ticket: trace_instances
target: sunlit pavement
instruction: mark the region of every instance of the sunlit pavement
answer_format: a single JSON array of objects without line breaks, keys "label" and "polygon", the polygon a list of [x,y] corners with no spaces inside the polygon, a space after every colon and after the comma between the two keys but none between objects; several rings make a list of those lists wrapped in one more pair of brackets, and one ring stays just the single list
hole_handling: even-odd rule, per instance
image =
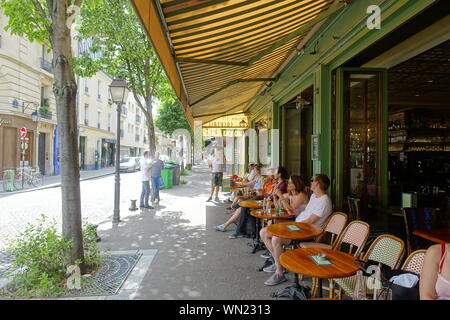
[{"label": "sunlit pavement", "polygon": [[[99,224],[98,232],[102,240],[99,244],[102,249],[119,250],[135,250],[156,249],[157,252],[134,298],[141,299],[271,299],[270,293],[288,286],[289,282],[273,287],[267,287],[262,283],[272,274],[256,271],[265,262],[259,255],[261,251],[251,255],[247,238],[228,239],[228,235],[235,229],[233,224],[225,234],[214,230],[213,226],[222,223],[229,217],[225,212],[225,203],[205,202],[209,195],[211,178],[210,171],[205,167],[195,167],[191,176],[182,176],[181,179],[189,183],[160,191],[161,197],[160,204],[153,209],[130,211],[131,199],[139,199],[141,185],[139,172],[121,174],[121,223],[112,224],[114,189],[114,175],[81,182],[82,214],[91,223]],[[60,225],[61,219],[60,188],[48,189],[13,195],[1,198],[0,241],[0,248],[4,247],[7,238],[12,237],[25,227],[27,223],[35,221],[42,213],[55,220]],[[225,200],[225,196],[220,195],[220,200]]]},{"label": "sunlit pavement", "polygon": [[[122,222],[117,225],[107,222],[99,226],[102,247],[114,250],[147,249],[157,249],[158,251],[135,297],[137,299],[269,299],[271,293],[288,285],[288,281],[276,287],[267,287],[263,283],[271,274],[256,271],[265,262],[259,255],[261,251],[251,255],[251,248],[247,245],[249,238],[228,239],[228,235],[236,228],[232,225],[229,232],[214,231],[213,226],[224,222],[229,217],[225,212],[225,203],[206,202],[210,191],[210,171],[204,167],[195,167],[191,176],[182,177],[189,184],[176,186],[172,189],[161,191],[161,203],[153,210],[128,211],[128,203],[122,206]],[[225,200],[226,196],[220,195],[220,200]]]}]

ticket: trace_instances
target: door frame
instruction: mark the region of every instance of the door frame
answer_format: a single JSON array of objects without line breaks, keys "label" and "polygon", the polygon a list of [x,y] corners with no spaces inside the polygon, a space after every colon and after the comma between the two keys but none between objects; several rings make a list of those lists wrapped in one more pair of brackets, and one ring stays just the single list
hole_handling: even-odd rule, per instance
[{"label": "door frame", "polygon": [[387,130],[388,122],[388,69],[382,68],[365,68],[341,67],[336,70],[336,79],[334,84],[336,91],[334,120],[334,142],[333,151],[335,154],[335,159],[334,168],[336,183],[334,190],[334,196],[337,208],[344,208],[344,149],[344,79],[344,73],[348,72],[363,73],[380,73],[380,86],[379,95],[380,107],[377,111],[379,119],[379,129],[377,149],[379,170],[377,172],[380,194],[379,193],[380,206],[384,208],[388,206],[388,134]]},{"label": "door frame", "polygon": [[[39,132],[38,137],[38,162],[39,170],[42,175],[45,175],[46,171],[46,144],[47,136],[45,132]],[[42,163],[42,168],[41,166]]]}]

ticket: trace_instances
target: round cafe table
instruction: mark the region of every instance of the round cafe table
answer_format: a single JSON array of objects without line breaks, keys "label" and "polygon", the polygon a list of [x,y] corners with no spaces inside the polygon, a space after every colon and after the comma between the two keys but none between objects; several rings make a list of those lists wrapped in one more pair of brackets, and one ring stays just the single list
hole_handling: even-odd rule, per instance
[{"label": "round cafe table", "polygon": [[263,200],[247,200],[239,202],[239,206],[249,208],[258,209],[263,207]]},{"label": "round cafe table", "polygon": [[[320,235],[323,233],[323,229],[315,225],[307,223],[297,222],[283,222],[279,223],[270,225],[267,229],[268,233],[272,235],[280,238],[296,240],[301,240],[310,239]],[[298,273],[294,273],[295,281],[293,286],[289,286],[286,288],[276,293],[273,293],[273,297],[279,296],[284,292],[288,292],[291,297],[295,296],[295,291],[299,290],[300,288]],[[290,230],[288,226],[295,226],[300,230]],[[293,250],[289,250],[288,252]]]},{"label": "round cafe table", "polygon": [[[284,220],[291,219],[296,216],[288,214],[284,209],[279,216],[276,211],[273,207],[270,214],[265,212],[266,211],[256,209],[249,211],[251,215],[257,219],[255,219],[256,227],[256,240],[257,244],[261,244],[260,238],[259,231],[261,228],[261,219],[272,220]],[[254,249],[256,253],[256,246]]]},{"label": "round cafe table", "polygon": [[[323,233],[323,229],[319,227],[312,224],[305,223],[299,222],[283,222],[281,223],[273,224],[269,226],[267,230],[272,236],[276,236],[280,238],[290,239],[295,240],[301,240],[313,238]],[[293,225],[301,230],[290,230],[288,226],[292,226]]]},{"label": "round cafe table", "polygon": [[[298,249],[290,250],[283,253],[280,257],[280,262],[283,267],[297,274],[301,274],[313,277],[318,278],[319,288],[318,293],[320,298],[322,295],[322,279],[327,279],[348,277],[354,275],[360,269],[355,263],[356,257],[340,251],[322,248],[300,248]],[[321,253],[326,254],[326,259],[332,263],[328,265],[318,265],[311,257]],[[330,286],[330,297],[333,297],[333,288]]]}]

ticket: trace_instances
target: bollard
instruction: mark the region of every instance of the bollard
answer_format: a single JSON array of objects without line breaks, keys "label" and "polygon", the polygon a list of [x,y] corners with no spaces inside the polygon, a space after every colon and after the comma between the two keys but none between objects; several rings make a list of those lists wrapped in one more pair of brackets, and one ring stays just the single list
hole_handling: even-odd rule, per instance
[{"label": "bollard", "polygon": [[129,209],[130,211],[134,211],[138,210],[138,209],[136,205],[136,201],[138,200],[131,200],[131,207]]},{"label": "bollard", "polygon": [[96,224],[90,224],[90,227],[94,229],[95,230],[95,234],[96,242],[102,241],[100,240],[102,239],[98,236],[97,231],[98,225]]}]

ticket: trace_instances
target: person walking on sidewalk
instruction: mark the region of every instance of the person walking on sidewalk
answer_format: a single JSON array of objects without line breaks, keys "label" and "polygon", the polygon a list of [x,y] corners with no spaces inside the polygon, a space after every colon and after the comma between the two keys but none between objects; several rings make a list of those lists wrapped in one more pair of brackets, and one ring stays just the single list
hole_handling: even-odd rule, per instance
[{"label": "person walking on sidewalk", "polygon": [[142,160],[140,165],[141,167],[141,174],[142,188],[140,200],[140,208],[144,208],[153,209],[153,207],[149,205],[148,200],[149,200],[150,192],[150,175],[151,163],[149,157],[149,151],[145,151],[144,156]]},{"label": "person walking on sidewalk", "polygon": [[156,152],[152,164],[150,171],[151,171],[151,178],[152,196],[151,198],[153,203],[159,204],[160,199],[159,194],[159,190],[162,186],[164,183],[161,176],[161,172],[164,167],[164,163],[161,159],[160,161],[160,156],[159,152]]},{"label": "person walking on sidewalk", "polygon": [[218,195],[219,189],[222,185],[224,167],[226,160],[222,147],[216,147],[214,150],[214,154],[208,162],[208,164],[212,171],[212,187],[210,196],[207,201],[208,202],[212,200],[212,197],[215,191],[216,196],[215,197],[215,201],[220,201]]}]

